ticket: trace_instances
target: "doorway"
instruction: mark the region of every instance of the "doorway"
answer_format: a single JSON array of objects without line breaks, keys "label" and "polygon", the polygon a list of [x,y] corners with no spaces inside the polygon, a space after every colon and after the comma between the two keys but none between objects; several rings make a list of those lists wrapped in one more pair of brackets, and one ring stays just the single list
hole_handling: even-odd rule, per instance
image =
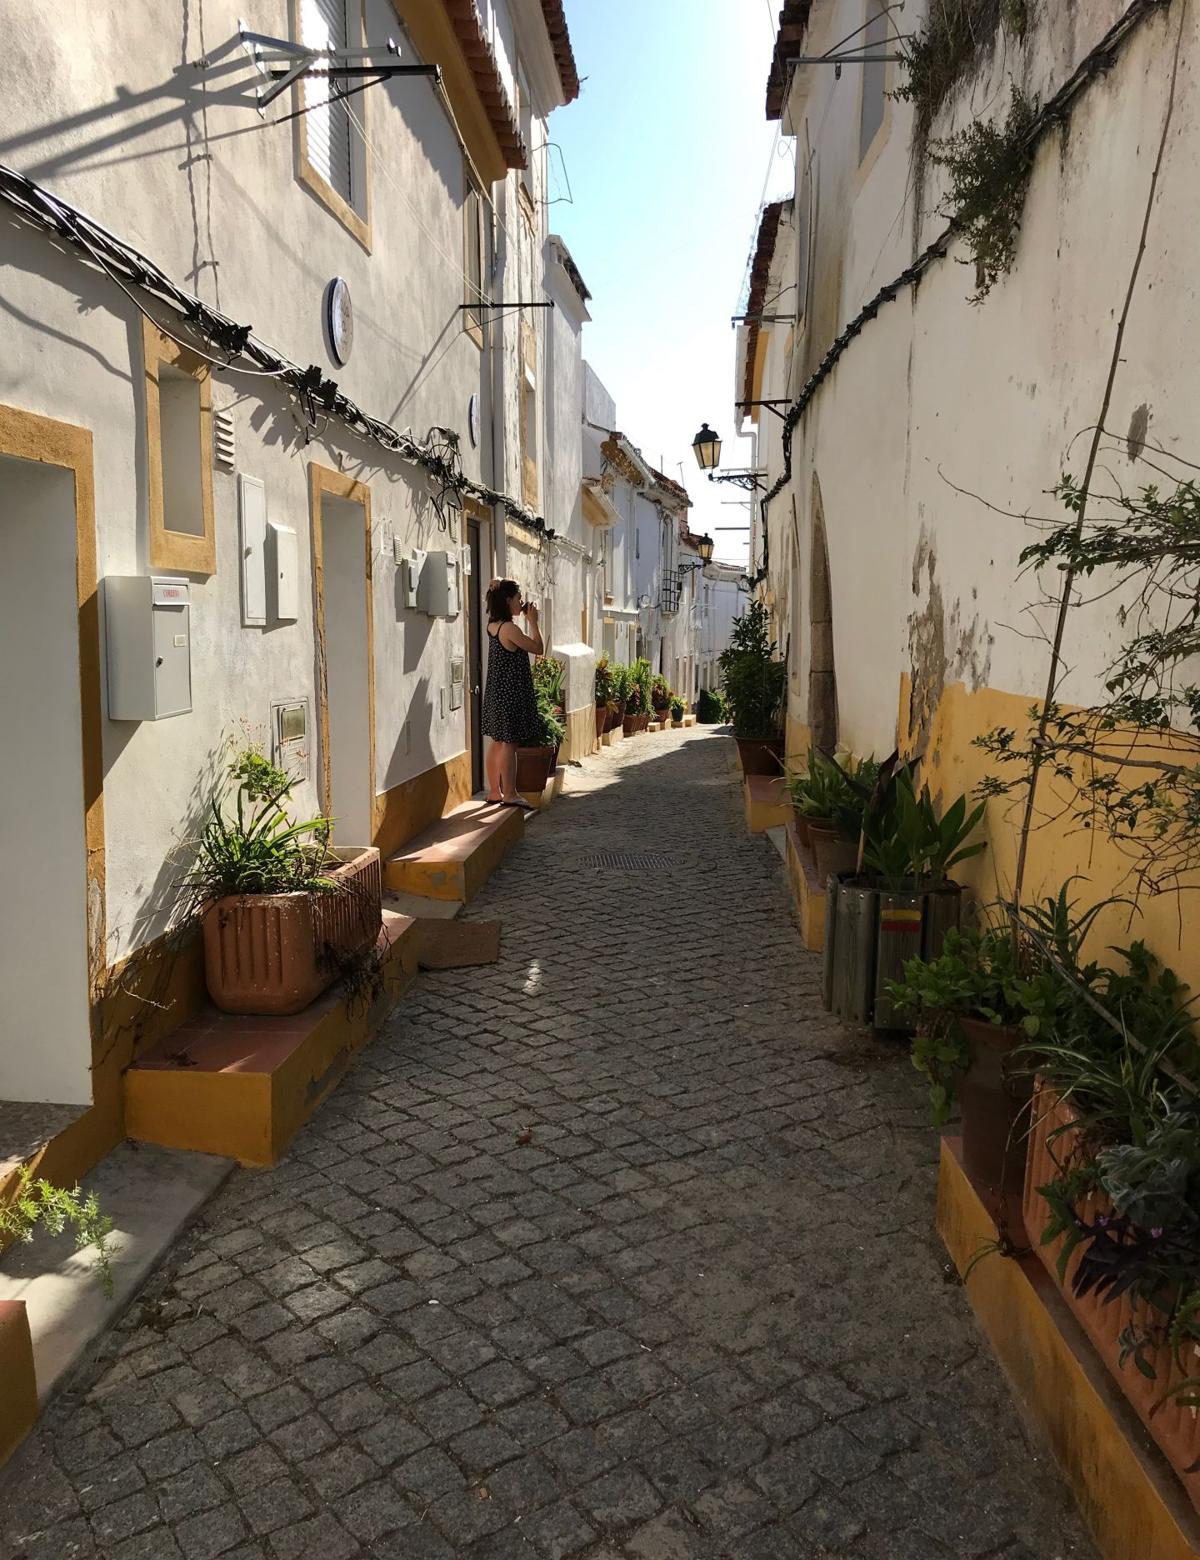
[{"label": "doorway", "polygon": [[[77,474],[69,467],[0,455],[0,530],[5,562],[0,574],[0,662],[7,670],[0,682],[0,728],[13,739],[0,745],[0,852],[11,891],[0,899],[0,1100],[88,1106],[92,1102],[88,903],[89,893],[87,800],[91,791],[84,749],[85,734],[98,711],[85,711],[81,675],[81,526],[77,524]],[[31,914],[29,896],[16,891],[15,884],[34,889],[40,911]],[[96,611],[92,577],[87,611]]]},{"label": "doorway", "polygon": [[821,490],[815,472],[813,482],[810,572],[810,632],[809,721],[812,745],[817,751],[832,754],[837,747],[838,735],[837,695],[834,650],[832,597]]},{"label": "doorway", "polygon": [[370,505],[368,488],[334,472],[312,466],[313,526],[316,596],[323,806],[334,822],[334,840],[340,847],[369,845],[374,842],[374,771],[373,662]]}]

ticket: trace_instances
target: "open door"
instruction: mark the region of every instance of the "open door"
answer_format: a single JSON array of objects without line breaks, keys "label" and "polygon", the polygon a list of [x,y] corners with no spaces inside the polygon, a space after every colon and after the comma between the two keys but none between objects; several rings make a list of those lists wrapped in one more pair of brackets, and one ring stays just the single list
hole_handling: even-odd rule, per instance
[{"label": "open door", "polygon": [[322,767],[322,804],[334,822],[334,841],[339,846],[365,846],[374,843],[374,750],[370,495],[365,485],[316,465],[311,467]]}]

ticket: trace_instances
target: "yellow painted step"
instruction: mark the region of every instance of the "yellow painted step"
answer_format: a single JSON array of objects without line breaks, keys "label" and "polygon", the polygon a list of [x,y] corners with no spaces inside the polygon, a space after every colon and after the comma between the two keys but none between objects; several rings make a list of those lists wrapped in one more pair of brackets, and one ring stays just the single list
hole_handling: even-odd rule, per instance
[{"label": "yellow painted step", "polygon": [[523,815],[521,809],[472,800],[457,807],[385,861],[383,871],[384,885],[389,889],[435,899],[465,903],[476,895],[511,847],[523,838]]}]

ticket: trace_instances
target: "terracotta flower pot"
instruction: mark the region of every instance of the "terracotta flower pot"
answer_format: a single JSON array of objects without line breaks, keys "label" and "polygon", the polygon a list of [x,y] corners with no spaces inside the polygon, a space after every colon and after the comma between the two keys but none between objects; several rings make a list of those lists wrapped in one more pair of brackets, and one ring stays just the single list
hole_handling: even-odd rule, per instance
[{"label": "terracotta flower pot", "polygon": [[606,705],[595,707],[595,735],[598,740],[607,728],[607,724],[609,717],[609,712]]},{"label": "terracotta flower pot", "polygon": [[[1141,1355],[1154,1373],[1152,1378],[1143,1375],[1130,1359],[1122,1366],[1120,1334],[1128,1327],[1161,1335],[1166,1315],[1144,1304],[1134,1306],[1125,1298],[1107,1303],[1092,1292],[1079,1299],[1070,1286],[1083,1252],[1072,1254],[1061,1282],[1056,1269],[1063,1238],[1042,1245],[1042,1238],[1050,1218],[1049,1205],[1036,1189],[1057,1179],[1060,1165],[1069,1165],[1079,1148],[1079,1136],[1070,1129],[1077,1117],[1040,1079],[1033,1099],[1033,1126],[1029,1137],[1024,1192],[1024,1217],[1028,1237],[1051,1278],[1119,1386],[1182,1483],[1193,1506],[1200,1511],[1200,1471],[1189,1472],[1200,1459],[1200,1415],[1179,1397],[1171,1397],[1154,1412],[1155,1404],[1185,1380],[1200,1374],[1200,1345],[1188,1344],[1181,1350],[1182,1367],[1165,1341],[1151,1343]],[[1107,1200],[1094,1196],[1078,1209],[1089,1223],[1109,1211]]]},{"label": "terracotta flower pot", "polygon": [[740,762],[744,775],[767,775],[776,777],[783,773],[783,742],[781,738],[765,739],[755,739],[735,738]]},{"label": "terracotta flower pot", "polygon": [[816,825],[810,819],[809,836],[815,855],[819,879],[824,882],[829,875],[853,871],[857,863],[857,842],[848,839],[832,826]]},{"label": "terracotta flower pot", "polygon": [[379,851],[373,847],[345,851],[343,864],[327,873],[338,889],[325,895],[302,892],[224,897],[209,904],[202,917],[207,990],[215,1005],[228,1013],[281,1015],[299,1012],[309,1005],[336,980],[340,965],[376,941],[381,925],[382,880]]},{"label": "terracotta flower pot", "polygon": [[516,784],[519,792],[540,794],[544,789],[552,772],[557,749],[550,746],[529,746],[517,748],[517,761]]},{"label": "terracotta flower pot", "polygon": [[[958,1021],[972,1049],[973,1061],[959,1086],[959,1104],[962,1121],[963,1161],[968,1174],[981,1192],[990,1199],[1002,1198],[1009,1222],[1019,1224],[1024,1183],[1029,1103],[1032,1095],[1032,1079],[1014,1070],[1011,1054],[1026,1038],[1016,1026],[998,1025],[962,1015]],[[1011,1232],[1019,1238],[1019,1227]]]},{"label": "terracotta flower pot", "polygon": [[833,826],[830,818],[804,814],[798,807],[794,811],[797,829],[801,842],[807,849],[813,849],[813,843],[811,833],[813,826],[829,828]]}]

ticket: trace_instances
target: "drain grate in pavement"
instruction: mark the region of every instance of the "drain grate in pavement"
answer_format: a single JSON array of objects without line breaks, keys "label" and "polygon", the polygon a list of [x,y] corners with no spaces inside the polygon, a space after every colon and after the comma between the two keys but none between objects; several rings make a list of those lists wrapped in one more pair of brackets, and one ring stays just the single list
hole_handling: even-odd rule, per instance
[{"label": "drain grate in pavement", "polygon": [[624,871],[665,869],[673,864],[671,858],[661,854],[639,854],[602,853],[580,859],[578,865],[582,868],[591,868]]}]

